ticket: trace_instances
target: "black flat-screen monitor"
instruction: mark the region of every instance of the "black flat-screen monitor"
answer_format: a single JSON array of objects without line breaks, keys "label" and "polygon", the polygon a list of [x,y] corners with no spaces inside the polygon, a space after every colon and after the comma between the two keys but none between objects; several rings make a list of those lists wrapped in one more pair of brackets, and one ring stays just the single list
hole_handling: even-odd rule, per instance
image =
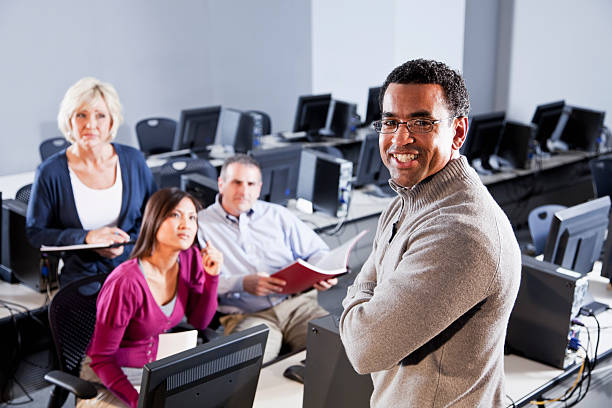
[{"label": "black flat-screen monitor", "polygon": [[506,121],[497,154],[500,158],[505,160],[511,168],[516,168],[525,169],[529,168],[529,160],[532,154],[532,146],[536,132],[536,126],[532,124],[526,124],[510,121]]},{"label": "black flat-screen monitor", "polygon": [[331,101],[331,94],[324,94],[320,95],[307,95],[299,97],[294,121],[293,132],[302,132],[300,131],[313,132],[325,128],[329,109]]},{"label": "black flat-screen monitor", "polygon": [[556,212],[552,220],[544,252],[544,261],[550,262],[565,268],[585,275],[592,270],[594,262],[599,259],[609,221],[610,203],[610,197],[606,196]]},{"label": "black flat-screen monitor", "polygon": [[570,150],[578,150],[592,152],[597,152],[604,124],[605,112],[575,107],[571,107],[567,122],[559,139],[565,143]]},{"label": "black flat-screen monitor", "polygon": [[348,139],[355,135],[357,122],[355,118],[357,117],[357,105],[352,103],[336,100],[335,99],[333,106],[333,112],[330,112],[331,116],[331,120],[330,129],[334,136],[334,137]]},{"label": "black flat-screen monitor", "polygon": [[379,98],[380,96],[380,92],[382,87],[370,87],[368,91],[368,95],[366,111],[365,120],[363,124],[365,126],[369,126],[373,121],[381,119],[381,114]]},{"label": "black flat-screen monitor", "polygon": [[353,186],[357,187],[369,184],[380,184],[378,179],[382,169],[385,167],[382,162],[379,151],[378,134],[374,133],[371,133],[366,135],[362,143],[356,170]]},{"label": "black flat-screen monitor", "polygon": [[207,146],[214,144],[216,137],[218,124],[221,114],[221,106],[214,106],[210,107],[182,110],[176,132],[173,145],[173,150],[189,149],[193,151],[204,151]]},{"label": "black flat-screen monitor", "polygon": [[260,165],[262,174],[262,180],[263,184],[260,196],[260,199],[270,202],[285,205],[289,199],[296,198],[296,191],[298,182],[302,145],[292,145],[286,147],[267,149],[254,150],[249,153]]},{"label": "black flat-screen monitor", "polygon": [[605,277],[609,279],[612,285],[612,235],[610,229],[611,223],[609,223],[608,228],[608,234],[606,239],[604,253],[602,261],[601,276]]},{"label": "black flat-screen monitor", "polygon": [[535,138],[542,151],[551,151],[548,140],[550,139],[553,143],[559,140],[565,127],[569,113],[568,107],[566,105],[564,100],[540,105],[538,105],[532,118],[531,122],[537,126],[537,129]]},{"label": "black flat-screen monitor", "polygon": [[184,174],[180,176],[180,186],[181,190],[188,192],[198,200],[204,209],[210,205],[214,204],[216,197],[219,192],[218,184],[218,180],[210,178],[200,174]]},{"label": "black flat-screen monitor", "polygon": [[255,120],[251,115],[236,109],[226,108],[222,108],[214,141],[214,145],[233,148],[233,152],[246,153],[253,148],[254,136],[254,130]]},{"label": "black flat-screen monitor", "polygon": [[490,157],[496,154],[502,137],[505,121],[505,112],[496,112],[487,114],[475,115],[469,120],[468,134],[465,141],[461,149],[461,153],[467,158],[472,165],[477,166],[478,160],[484,170],[491,170],[492,167],[489,161]]},{"label": "black flat-screen monitor", "polygon": [[269,329],[262,324],[255,327],[223,337],[218,338],[194,348],[145,365],[143,371],[142,383],[138,404],[138,408],[176,408],[180,407],[219,408],[239,408],[252,406],[257,386]]}]

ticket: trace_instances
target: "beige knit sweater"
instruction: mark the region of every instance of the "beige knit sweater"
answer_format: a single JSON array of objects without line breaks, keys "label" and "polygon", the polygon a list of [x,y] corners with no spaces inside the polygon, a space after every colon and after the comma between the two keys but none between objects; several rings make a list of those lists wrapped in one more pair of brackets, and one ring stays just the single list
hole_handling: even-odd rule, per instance
[{"label": "beige knit sweater", "polygon": [[340,333],[349,359],[358,373],[371,373],[374,387],[371,403],[372,407],[490,407],[505,406],[503,349],[508,319],[518,291],[521,267],[520,251],[508,219],[490,195],[464,156],[451,161],[442,171],[410,189],[394,186],[399,195],[380,217],[372,252],[343,301],[344,311],[340,323]]}]

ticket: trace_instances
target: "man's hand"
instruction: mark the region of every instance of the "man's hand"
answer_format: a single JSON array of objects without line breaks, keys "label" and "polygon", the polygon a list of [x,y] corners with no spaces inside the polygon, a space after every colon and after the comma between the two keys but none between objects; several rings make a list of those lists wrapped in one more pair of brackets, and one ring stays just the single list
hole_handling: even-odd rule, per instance
[{"label": "man's hand", "polygon": [[316,289],[320,291],[325,291],[329,289],[338,283],[338,279],[336,278],[332,278],[327,280],[323,280],[314,284],[313,287]]},{"label": "man's hand", "polygon": [[[128,234],[119,228],[115,227],[105,227],[98,229],[89,231],[85,238],[85,243],[90,244],[106,244],[111,245],[117,243],[121,243],[129,241],[130,237]],[[93,250],[100,255],[107,258],[112,259],[122,254],[124,250],[123,245],[115,248],[106,248]]]},{"label": "man's hand", "polygon": [[258,273],[256,274],[246,275],[243,279],[243,286],[244,290],[251,294],[258,296],[265,296],[274,293],[281,292],[286,284],[286,281],[276,278],[271,277],[265,273]]},{"label": "man's hand", "polygon": [[211,245],[210,241],[206,241],[206,247],[201,250],[202,259],[202,263],[206,273],[212,276],[217,276],[220,272],[221,266],[223,263],[223,254],[217,249]]}]

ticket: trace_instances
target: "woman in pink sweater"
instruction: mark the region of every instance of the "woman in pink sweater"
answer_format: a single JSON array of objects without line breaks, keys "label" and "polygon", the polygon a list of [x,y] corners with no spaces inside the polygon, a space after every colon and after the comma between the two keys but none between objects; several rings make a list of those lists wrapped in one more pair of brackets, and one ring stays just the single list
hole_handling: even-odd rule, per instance
[{"label": "woman in pink sweater", "polygon": [[94,332],[81,373],[81,377],[104,385],[93,400],[79,400],[77,406],[137,406],[138,393],[128,378],[139,381],[143,365],[156,359],[158,343],[158,336],[179,323],[186,314],[190,324],[199,329],[205,328],[210,322],[217,308],[217,291],[218,277],[223,259],[222,254],[209,243],[202,251],[194,245],[197,229],[197,213],[200,204],[190,195],[178,189],[162,189],[152,195],[146,206],[140,233],[130,259],[117,267],[106,280],[100,292],[97,302],[97,318]]}]

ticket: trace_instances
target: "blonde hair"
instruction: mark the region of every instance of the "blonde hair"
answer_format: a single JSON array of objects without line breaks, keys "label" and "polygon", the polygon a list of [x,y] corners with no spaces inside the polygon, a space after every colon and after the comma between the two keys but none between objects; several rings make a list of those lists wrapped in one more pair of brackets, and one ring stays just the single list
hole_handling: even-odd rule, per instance
[{"label": "blonde hair", "polygon": [[73,114],[83,103],[91,101],[97,97],[101,97],[107,106],[111,117],[110,140],[115,139],[119,126],[123,123],[122,108],[117,92],[114,87],[108,83],[104,83],[97,79],[92,77],[86,77],[79,80],[68,89],[62,100],[57,118],[59,128],[63,135],[72,144],[75,140],[71,132],[70,122]]}]

